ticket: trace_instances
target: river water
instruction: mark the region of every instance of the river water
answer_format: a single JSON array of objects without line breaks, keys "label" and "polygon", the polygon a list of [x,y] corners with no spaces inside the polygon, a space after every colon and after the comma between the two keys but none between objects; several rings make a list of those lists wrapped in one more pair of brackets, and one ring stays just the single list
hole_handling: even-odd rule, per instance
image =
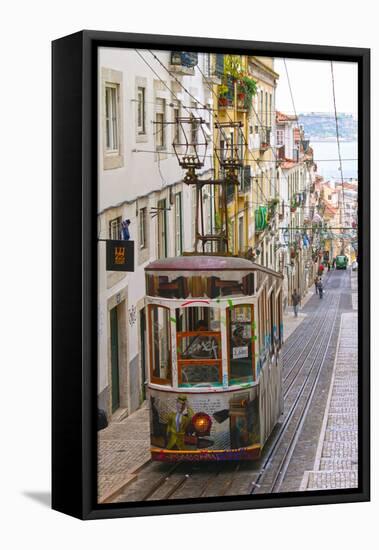
[{"label": "river water", "polygon": [[[314,152],[314,160],[317,165],[317,173],[321,175],[327,180],[332,179],[338,180],[341,179],[341,173],[339,169],[338,150],[338,146],[336,141],[325,142],[318,142],[311,139],[310,144]],[[358,149],[356,140],[351,142],[340,142],[341,157],[342,163],[342,171],[344,180],[351,178],[357,179],[358,175]]]}]

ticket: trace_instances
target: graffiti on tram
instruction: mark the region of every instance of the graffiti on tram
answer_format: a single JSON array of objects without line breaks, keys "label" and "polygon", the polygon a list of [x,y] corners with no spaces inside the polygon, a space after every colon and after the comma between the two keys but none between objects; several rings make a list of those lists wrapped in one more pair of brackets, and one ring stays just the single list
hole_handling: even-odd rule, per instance
[{"label": "graffiti on tram", "polygon": [[163,394],[150,389],[151,442],[154,447],[169,450],[192,451],[207,450],[226,450],[243,448],[258,444],[260,439],[259,426],[258,388],[254,387],[237,393],[219,392],[212,394],[189,394],[177,393]]}]

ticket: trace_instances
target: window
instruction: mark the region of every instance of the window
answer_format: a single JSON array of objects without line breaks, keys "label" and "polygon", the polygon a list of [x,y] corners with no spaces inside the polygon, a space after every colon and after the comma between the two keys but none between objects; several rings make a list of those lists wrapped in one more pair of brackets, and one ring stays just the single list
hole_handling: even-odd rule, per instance
[{"label": "window", "polygon": [[213,386],[218,386],[222,385],[221,356],[220,310],[215,308],[206,308],[190,307],[188,308],[178,308],[176,312],[178,371],[178,381],[180,387]]},{"label": "window", "polygon": [[[191,124],[191,143],[192,143],[196,144],[198,141],[198,122],[196,119],[195,114],[192,113],[191,116],[192,121]],[[195,109],[196,107],[196,105],[193,101],[192,103],[192,108]]]},{"label": "window", "polygon": [[284,130],[277,130],[277,146],[279,147],[284,145]]},{"label": "window", "polygon": [[139,214],[139,241],[140,247],[141,249],[146,248],[147,244],[147,207],[140,209]]},{"label": "window", "polygon": [[124,125],[122,96],[123,98],[123,72],[105,67],[101,67],[101,121],[102,170],[112,170],[120,168],[124,165],[123,148],[123,137]]},{"label": "window", "polygon": [[235,235],[235,223],[233,219],[230,224],[230,250],[234,255],[235,245],[234,247]]},{"label": "window", "polygon": [[166,125],[165,116],[165,100],[158,98],[156,100],[155,130],[156,144],[156,150],[164,150],[166,145],[165,140],[165,123]]},{"label": "window", "polygon": [[175,252],[176,256],[182,255],[182,197],[180,192],[175,195]]},{"label": "window", "polygon": [[113,240],[119,240],[121,237],[121,223],[122,219],[121,216],[114,219],[109,222],[109,238]]},{"label": "window", "polygon": [[275,312],[274,303],[275,295],[274,297],[274,292],[273,290],[269,296],[267,305],[268,309],[268,343],[269,349],[271,353],[274,353],[275,334],[274,331],[275,321],[274,316]]},{"label": "window", "polygon": [[259,345],[260,355],[265,354],[266,348],[266,321],[265,298],[265,291],[264,289],[258,299],[259,315]]},{"label": "window", "polygon": [[196,224],[196,214],[197,202],[196,198],[197,192],[197,188],[196,186],[192,186],[192,197],[191,201],[192,211],[192,238],[193,244],[195,247],[196,233],[197,229]]},{"label": "window", "polygon": [[105,89],[105,107],[106,129],[106,150],[109,152],[118,152],[119,148],[119,122],[118,93],[118,85],[107,83]]},{"label": "window", "polygon": [[273,115],[272,110],[272,95],[270,92],[269,97],[269,106],[268,121],[268,125],[271,129],[271,123]]},{"label": "window", "polygon": [[144,134],[146,133],[145,122],[145,88],[143,87],[138,87],[137,92],[137,128],[138,134]]},{"label": "window", "polygon": [[243,252],[244,250],[244,218],[242,215],[238,220],[238,232],[239,248],[239,252]]},{"label": "window", "polygon": [[178,120],[180,116],[180,111],[179,107],[175,107],[173,111],[174,125],[174,143],[179,144],[180,142],[180,125],[178,121]]},{"label": "window", "polygon": [[255,349],[254,318],[254,305],[238,305],[227,309],[228,329],[228,346],[229,380],[230,385],[250,382],[254,380],[255,376]]},{"label": "window", "polygon": [[154,383],[171,384],[171,341],[170,318],[170,310],[164,306],[149,305],[148,310],[149,314],[150,356],[150,365],[151,381]]},{"label": "window", "polygon": [[167,226],[166,203],[166,199],[162,199],[157,202],[158,214],[158,240],[157,238],[158,244],[158,258],[163,258],[167,257]]}]

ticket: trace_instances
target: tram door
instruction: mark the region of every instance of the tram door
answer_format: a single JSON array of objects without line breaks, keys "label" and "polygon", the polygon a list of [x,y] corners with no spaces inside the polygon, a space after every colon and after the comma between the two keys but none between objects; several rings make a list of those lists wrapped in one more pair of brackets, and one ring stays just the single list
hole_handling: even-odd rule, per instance
[{"label": "tram door", "polygon": [[146,348],[147,343],[146,334],[146,318],[145,309],[140,310],[140,337],[141,359],[141,391],[142,401],[146,400],[146,386],[147,376],[146,361],[147,357]]}]

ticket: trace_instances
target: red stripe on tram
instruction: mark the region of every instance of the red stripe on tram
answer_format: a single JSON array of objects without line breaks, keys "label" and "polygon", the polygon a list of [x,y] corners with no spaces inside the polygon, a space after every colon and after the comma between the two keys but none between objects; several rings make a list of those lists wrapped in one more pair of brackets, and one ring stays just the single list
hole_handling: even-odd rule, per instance
[{"label": "red stripe on tram", "polygon": [[210,303],[209,300],[191,300],[181,304],[180,308],[181,307],[184,307],[190,304],[195,303],[205,303],[209,304]]}]

